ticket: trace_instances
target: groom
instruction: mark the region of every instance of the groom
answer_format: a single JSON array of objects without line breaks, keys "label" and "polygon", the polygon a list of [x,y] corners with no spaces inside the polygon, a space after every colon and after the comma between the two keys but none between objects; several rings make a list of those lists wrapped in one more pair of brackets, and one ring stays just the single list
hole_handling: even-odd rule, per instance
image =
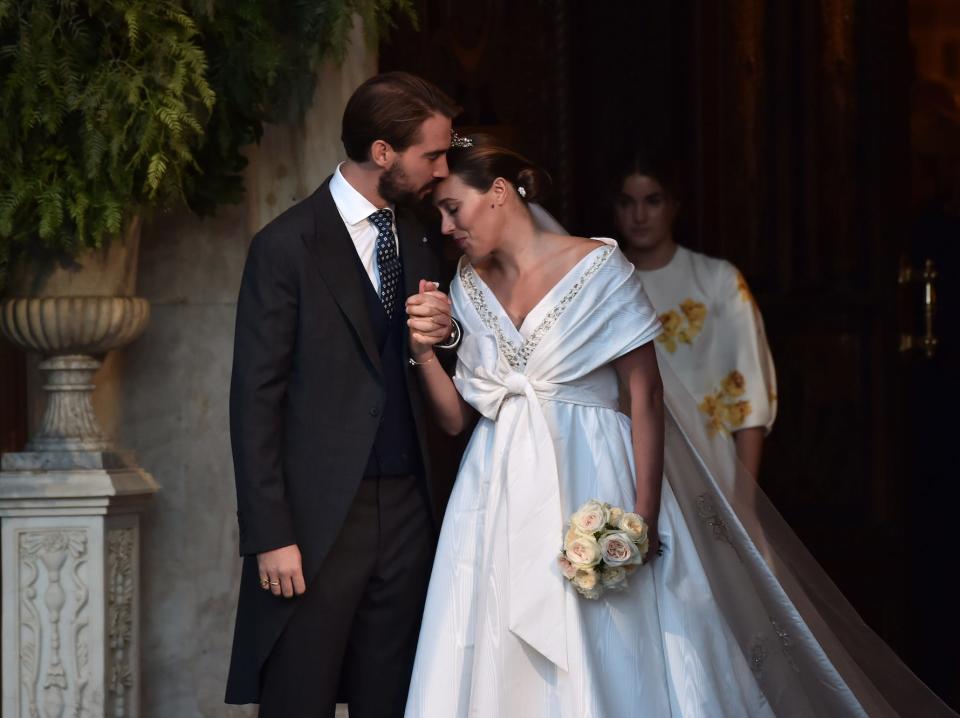
[{"label": "groom", "polygon": [[[421,393],[408,353],[405,298],[420,291],[420,280],[438,278],[438,261],[420,227],[402,207],[424,198],[448,172],[445,157],[451,139],[451,119],[460,109],[432,84],[406,73],[387,73],[368,80],[351,96],[343,115],[342,140],[348,157],[312,196],[286,211],[257,234],[251,243],[238,299],[230,413],[243,570],[226,703],[260,702],[260,718],[333,716],[337,700],[349,703],[350,718],[381,718],[403,714],[438,525],[432,506]],[[438,317],[433,334],[453,347],[460,336],[445,296],[435,291],[428,296]]]}]

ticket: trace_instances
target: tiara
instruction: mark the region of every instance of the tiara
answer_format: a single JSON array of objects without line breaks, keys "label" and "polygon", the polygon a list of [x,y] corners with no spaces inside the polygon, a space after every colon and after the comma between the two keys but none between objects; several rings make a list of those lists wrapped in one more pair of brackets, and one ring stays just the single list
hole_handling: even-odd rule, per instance
[{"label": "tiara", "polygon": [[471,138],[458,134],[455,130],[451,129],[451,148],[468,148],[473,147],[473,141]]}]

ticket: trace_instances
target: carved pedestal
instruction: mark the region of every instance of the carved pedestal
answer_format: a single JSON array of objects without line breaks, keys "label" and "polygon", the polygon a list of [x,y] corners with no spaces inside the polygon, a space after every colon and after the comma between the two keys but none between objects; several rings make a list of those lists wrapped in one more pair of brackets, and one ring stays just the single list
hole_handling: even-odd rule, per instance
[{"label": "carved pedestal", "polygon": [[71,452],[57,456],[44,453],[5,454],[0,479],[0,547],[2,554],[3,717],[7,718],[132,717],[139,715],[139,542],[138,513],[157,488],[152,478],[134,465],[130,454],[90,452]]},{"label": "carved pedestal", "polygon": [[92,408],[93,377],[102,354],[131,342],[145,329],[149,316],[149,303],[136,297],[85,297],[15,298],[0,303],[0,330],[12,343],[46,357],[39,366],[46,376],[47,406],[39,429],[22,453],[3,454],[0,470],[0,560],[2,576],[2,713],[3,718],[134,718],[139,715],[139,513],[158,487],[151,476],[138,467],[132,453],[115,451],[101,430]]}]

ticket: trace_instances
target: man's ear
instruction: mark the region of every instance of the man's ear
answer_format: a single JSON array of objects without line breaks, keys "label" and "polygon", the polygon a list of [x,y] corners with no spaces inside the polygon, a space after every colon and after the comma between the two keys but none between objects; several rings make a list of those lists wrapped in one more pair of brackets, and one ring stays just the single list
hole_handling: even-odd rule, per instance
[{"label": "man's ear", "polygon": [[388,142],[378,139],[371,144],[370,151],[370,157],[373,162],[381,168],[385,169],[392,165],[396,157],[396,153]]}]

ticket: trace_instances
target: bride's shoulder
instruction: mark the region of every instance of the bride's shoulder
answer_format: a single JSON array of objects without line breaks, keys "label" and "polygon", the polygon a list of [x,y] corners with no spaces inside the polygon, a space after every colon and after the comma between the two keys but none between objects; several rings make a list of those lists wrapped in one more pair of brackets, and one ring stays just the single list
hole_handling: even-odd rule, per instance
[{"label": "bride's shoulder", "polygon": [[608,244],[600,239],[566,235],[552,234],[550,236],[551,240],[556,242],[563,254],[570,257],[575,261],[579,261],[595,250]]}]

